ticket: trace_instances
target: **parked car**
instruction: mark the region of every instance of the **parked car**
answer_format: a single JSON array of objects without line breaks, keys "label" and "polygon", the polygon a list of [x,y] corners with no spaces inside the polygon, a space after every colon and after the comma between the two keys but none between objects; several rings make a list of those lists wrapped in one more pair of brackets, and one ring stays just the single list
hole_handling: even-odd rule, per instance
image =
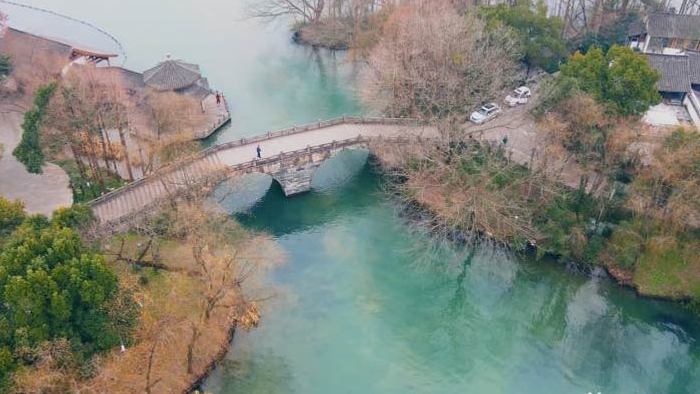
[{"label": "parked car", "polygon": [[528,102],[528,100],[531,96],[531,92],[529,88],[525,86],[521,86],[513,91],[512,95],[508,95],[505,99],[505,103],[511,107],[513,107],[519,104],[524,104]]},{"label": "parked car", "polygon": [[491,120],[497,116],[501,112],[501,108],[497,104],[493,103],[489,103],[484,105],[478,110],[474,112],[470,115],[470,121],[476,124],[481,124]]}]

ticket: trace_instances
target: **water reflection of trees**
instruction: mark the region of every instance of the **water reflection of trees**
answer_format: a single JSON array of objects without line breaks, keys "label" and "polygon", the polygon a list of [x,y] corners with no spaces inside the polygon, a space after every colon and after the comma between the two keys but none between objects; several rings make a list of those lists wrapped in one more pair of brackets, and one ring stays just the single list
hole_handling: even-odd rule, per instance
[{"label": "water reflection of trees", "polygon": [[234,353],[239,352],[235,358],[226,360],[219,364],[222,379],[219,383],[221,387],[216,387],[216,392],[263,393],[281,393],[294,392],[293,388],[295,380],[293,370],[287,359],[274,353],[271,349],[261,352],[240,352],[235,348]]},{"label": "water reflection of trees", "polygon": [[[430,299],[440,309],[427,316],[415,316],[420,328],[409,332],[429,334],[421,340],[429,343],[416,345],[412,356],[434,364],[438,352],[441,367],[468,376],[504,363],[512,365],[522,362],[541,364],[551,375],[552,387],[587,387],[616,392],[691,392],[690,387],[700,382],[700,355],[696,342],[686,329],[692,331],[694,323],[684,328],[678,325],[686,314],[671,305],[638,299],[629,291],[614,287],[607,279],[573,276],[557,266],[542,262],[516,261],[512,256],[478,248],[465,248],[452,254],[462,258],[457,266],[444,263],[452,258],[444,253],[431,253],[435,260],[433,267],[445,268],[445,278],[438,284],[445,289],[431,291]],[[513,383],[531,381],[536,369],[510,371],[503,379]],[[509,258],[516,268],[498,262]],[[418,260],[426,260],[419,252]],[[420,269],[427,272],[426,267],[420,264]],[[510,273],[497,273],[504,269]]]}]

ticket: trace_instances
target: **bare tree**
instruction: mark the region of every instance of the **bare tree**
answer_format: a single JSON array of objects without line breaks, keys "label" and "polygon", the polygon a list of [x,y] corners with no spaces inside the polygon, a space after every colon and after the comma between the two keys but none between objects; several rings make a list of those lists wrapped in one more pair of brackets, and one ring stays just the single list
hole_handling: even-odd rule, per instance
[{"label": "bare tree", "polygon": [[319,21],[323,13],[325,5],[325,0],[266,0],[262,2],[253,3],[250,8],[250,12],[252,16],[262,18],[273,19],[282,16],[290,16],[301,20],[304,22],[314,23]]},{"label": "bare tree", "polygon": [[147,93],[145,103],[150,109],[157,140],[164,135],[187,131],[194,128],[201,120],[203,110],[199,101],[191,96],[180,94],[173,92],[160,92],[151,90]]},{"label": "bare tree", "polygon": [[470,13],[466,17],[459,15],[449,1],[439,1],[421,1],[397,7],[390,16],[384,27],[383,37],[371,53],[361,77],[361,97],[372,107],[390,116],[436,118],[444,118],[461,113],[486,100],[494,98],[513,79],[518,53],[515,41],[508,31],[487,32],[482,21]]}]

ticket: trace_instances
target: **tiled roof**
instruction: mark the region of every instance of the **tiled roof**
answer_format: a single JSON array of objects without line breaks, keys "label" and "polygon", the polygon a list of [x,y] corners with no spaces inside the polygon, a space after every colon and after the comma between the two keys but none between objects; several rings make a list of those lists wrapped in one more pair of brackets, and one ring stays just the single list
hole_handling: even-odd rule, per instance
[{"label": "tiled roof", "polygon": [[208,80],[205,78],[201,78],[193,84],[186,88],[181,91],[183,93],[188,94],[201,100],[211,93],[211,91],[208,84]]},{"label": "tiled roof", "polygon": [[646,29],[649,35],[653,37],[689,39],[696,40],[700,40],[700,15],[682,15],[662,13],[658,13],[649,15],[646,21]]},{"label": "tiled roof", "polygon": [[658,87],[659,91],[672,92],[688,92],[690,89],[689,64],[687,55],[672,55],[654,54],[648,53],[647,55],[649,62],[652,67],[660,72],[661,78],[658,82]]},{"label": "tiled roof", "polygon": [[694,84],[700,85],[700,52],[690,51],[686,51],[688,58],[688,62],[690,82]]},{"label": "tiled roof", "polygon": [[200,70],[198,65],[188,63],[178,60],[172,60],[168,59],[160,63],[156,66],[148,70],[143,73],[144,83],[153,88],[159,90],[173,90],[185,88],[191,85],[201,78]]}]

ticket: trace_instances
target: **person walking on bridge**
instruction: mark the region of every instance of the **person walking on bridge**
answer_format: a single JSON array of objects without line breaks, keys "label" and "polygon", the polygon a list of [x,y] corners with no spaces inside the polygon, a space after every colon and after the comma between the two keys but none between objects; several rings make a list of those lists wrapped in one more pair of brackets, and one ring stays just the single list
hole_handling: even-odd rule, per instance
[{"label": "person walking on bridge", "polygon": [[259,145],[258,144],[256,148],[257,158],[261,158],[261,149]]}]

